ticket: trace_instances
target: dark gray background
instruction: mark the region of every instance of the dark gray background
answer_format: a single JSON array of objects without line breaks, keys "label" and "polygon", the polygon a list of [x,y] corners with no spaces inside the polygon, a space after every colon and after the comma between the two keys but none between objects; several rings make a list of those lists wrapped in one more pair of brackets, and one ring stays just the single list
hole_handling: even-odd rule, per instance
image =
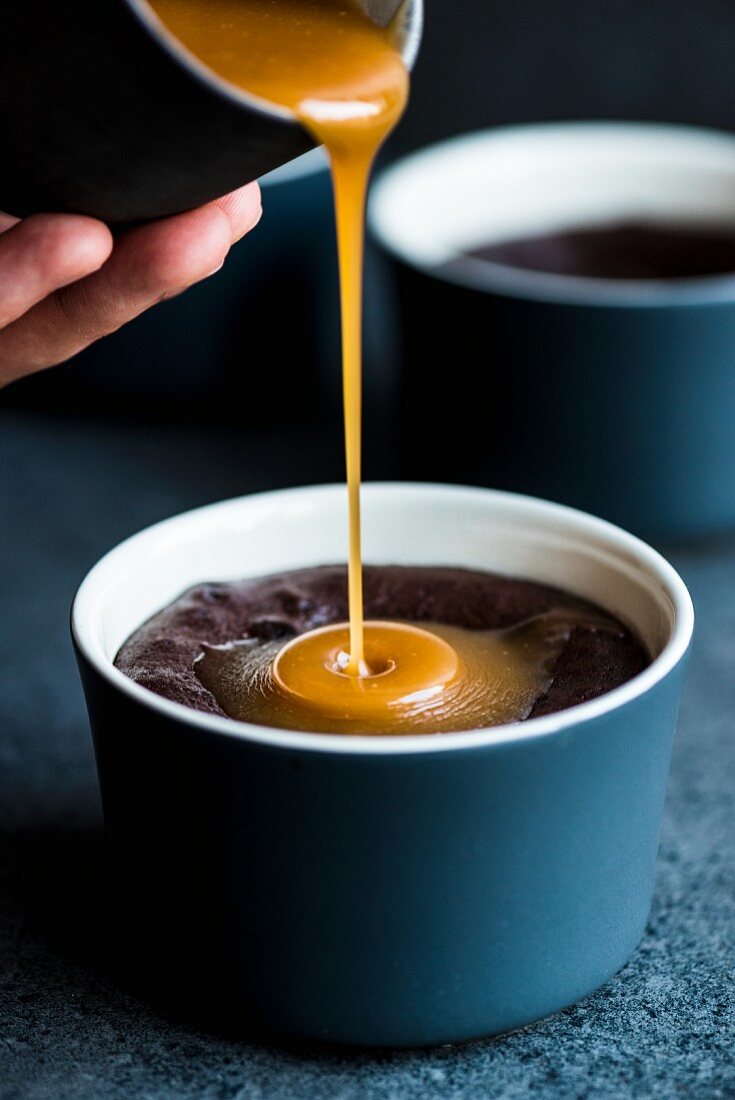
[{"label": "dark gray background", "polygon": [[590,0],[426,0],[426,33],[415,75],[411,108],[394,146],[411,147],[459,132],[492,125],[546,120],[612,118],[678,122],[732,128],[735,124],[735,12],[728,0]]}]

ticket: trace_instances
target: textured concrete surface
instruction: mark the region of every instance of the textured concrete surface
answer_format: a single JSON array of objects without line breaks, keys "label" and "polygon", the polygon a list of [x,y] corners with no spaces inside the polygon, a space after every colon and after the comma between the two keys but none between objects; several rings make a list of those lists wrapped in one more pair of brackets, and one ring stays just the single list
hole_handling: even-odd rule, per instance
[{"label": "textured concrete surface", "polygon": [[162,1017],[113,986],[99,961],[96,935],[100,853],[99,815],[91,745],[67,631],[68,607],[76,585],[97,556],[121,538],[153,520],[219,497],[290,483],[339,477],[339,458],[308,442],[203,431],[188,439],[182,429],[153,430],[36,419],[0,411],[1,619],[0,642],[0,1100],[204,1097],[223,1100],[511,1100],[528,1096],[609,1100],[628,1097],[735,1098],[735,675],[735,538],[665,548],[691,586],[699,614],[698,633],[678,734],[662,841],[654,906],[646,936],[634,959],[603,989],[572,1009],[511,1035],[462,1047],[375,1055],[276,1047],[199,1031]]}]

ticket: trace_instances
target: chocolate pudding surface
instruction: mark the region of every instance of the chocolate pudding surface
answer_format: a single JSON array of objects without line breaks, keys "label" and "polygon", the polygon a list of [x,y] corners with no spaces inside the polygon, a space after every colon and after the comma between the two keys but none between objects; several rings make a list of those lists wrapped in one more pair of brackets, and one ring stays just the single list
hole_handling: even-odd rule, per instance
[{"label": "chocolate pudding surface", "polygon": [[576,228],[545,234],[507,239],[479,246],[466,252],[470,257],[518,269],[570,276],[630,280],[665,280],[735,274],[735,227],[637,222],[630,222]]},{"label": "chocolate pudding surface", "polygon": [[[574,625],[551,671],[551,683],[538,697],[527,717],[549,715],[599,696],[628,681],[651,663],[642,642],[624,625],[591,603],[537,582],[452,567],[365,566],[365,618],[441,623],[476,630],[506,629],[543,613],[560,611],[590,617],[590,625]],[[197,676],[195,663],[206,648],[250,638],[270,643],[330,624],[344,622],[348,616],[346,567],[322,566],[238,581],[203,583],[191,588],[135,631],[122,646],[113,662],[126,676],[160,696],[205,713],[228,716]]]}]

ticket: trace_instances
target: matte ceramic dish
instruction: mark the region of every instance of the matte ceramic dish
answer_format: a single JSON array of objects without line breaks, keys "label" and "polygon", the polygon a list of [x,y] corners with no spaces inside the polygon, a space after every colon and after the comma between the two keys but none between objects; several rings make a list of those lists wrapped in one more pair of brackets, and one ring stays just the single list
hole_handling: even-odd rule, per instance
[{"label": "matte ceramic dish", "polygon": [[[518,270],[461,257],[463,250],[498,240],[624,220],[721,226],[724,232],[735,232],[735,136],[701,129],[633,123],[568,123],[513,127],[466,135],[417,152],[389,168],[374,186],[370,212],[373,231],[392,260],[400,291],[403,345],[400,434],[407,476],[447,478],[537,494],[590,510],[645,535],[690,533],[735,526],[735,385],[735,274],[672,280],[616,280],[572,277]],[[440,423],[442,446],[437,448],[435,424]]]},{"label": "matte ceramic dish", "polygon": [[149,528],[111,551],[87,576],[73,604],[72,627],[92,725],[103,800],[116,921],[109,948],[150,997],[195,1007],[201,1019],[219,1018],[223,1009],[243,1028],[253,1022],[282,1033],[353,1044],[402,1046],[460,1040],[514,1028],[568,1005],[606,981],[634,951],[647,921],[670,752],[694,612],[685,586],[665,560],[637,539],[595,518],[542,501],[490,491],[391,483],[364,489],[365,557],[371,563],[439,563],[493,570],[555,584],[597,601],[637,629],[655,657],[650,667],[620,689],[564,713],[485,731],[396,738],[345,737],[264,729],[196,712],[158,697],[124,677],[111,663],[122,641],[149,616],[193,583],[254,575],[345,559],[346,511],[344,487],[308,488],[241,498],[185,514]]}]

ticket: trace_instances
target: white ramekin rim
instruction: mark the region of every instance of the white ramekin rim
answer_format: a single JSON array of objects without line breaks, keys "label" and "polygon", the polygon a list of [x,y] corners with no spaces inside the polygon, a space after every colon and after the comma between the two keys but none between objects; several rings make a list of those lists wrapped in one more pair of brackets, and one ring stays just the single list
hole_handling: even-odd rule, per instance
[{"label": "white ramekin rim", "polygon": [[673,605],[674,625],[667,643],[648,667],[625,684],[597,698],[550,715],[487,729],[437,735],[409,735],[385,737],[315,733],[272,729],[204,713],[161,697],[131,680],[114,666],[95,639],[88,618],[101,577],[115,556],[121,556],[154,533],[172,532],[177,524],[195,522],[219,509],[248,508],[248,502],[309,499],[344,493],[343,485],[321,485],[253,494],[218,502],[177,515],[149,526],[115,546],[92,567],[79,586],[71,608],[71,632],[79,652],[111,688],[168,719],[211,733],[287,751],[376,756],[410,755],[427,752],[450,752],[521,742],[558,733],[594,721],[639,699],[666,678],[687,655],[693,633],[694,611],[689,592],[680,576],[661,554],[635,536],[606,521],[567,506],[524,495],[495,490],[442,484],[405,482],[374,482],[363,485],[363,493],[430,495],[437,498],[495,501],[573,522],[591,536],[614,542],[617,549],[638,563],[664,587]]},{"label": "white ramekin rim", "polygon": [[727,164],[735,179],[735,135],[718,129],[658,122],[601,120],[597,121],[548,122],[502,126],[458,135],[414,151],[382,170],[372,188],[367,218],[373,236],[387,253],[406,266],[438,280],[477,291],[537,301],[602,308],[636,307],[661,308],[726,305],[735,302],[735,274],[721,274],[669,280],[628,280],[564,275],[521,269],[470,258],[438,265],[414,254],[391,228],[390,204],[403,178],[436,180],[444,163],[456,163],[461,156],[477,161],[489,153],[497,157],[527,145],[530,151],[537,142],[557,142],[585,140],[612,141],[629,139],[635,144],[649,143],[652,151],[657,143],[689,152],[695,165],[699,154]]}]

